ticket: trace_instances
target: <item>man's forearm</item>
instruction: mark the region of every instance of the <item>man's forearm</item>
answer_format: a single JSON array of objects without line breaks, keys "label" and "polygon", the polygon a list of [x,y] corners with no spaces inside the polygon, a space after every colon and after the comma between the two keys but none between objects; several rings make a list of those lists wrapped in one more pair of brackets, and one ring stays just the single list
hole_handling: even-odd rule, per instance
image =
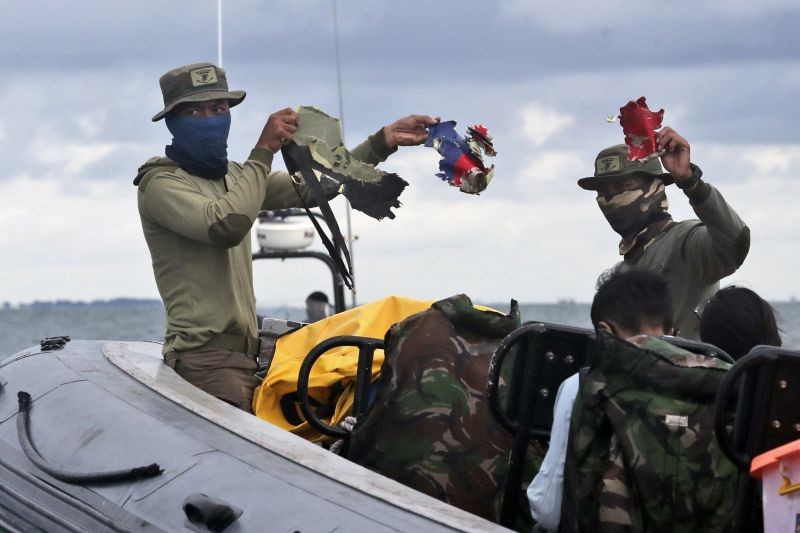
[{"label": "man's forearm", "polygon": [[[727,265],[725,270],[726,276],[741,265],[748,253],[750,244],[750,234],[749,229],[745,223],[728,203],[717,189],[698,178],[696,183],[684,190],[696,215],[704,224],[710,243],[717,254],[718,260],[722,258]],[[688,250],[693,248],[692,243],[687,246]]]},{"label": "man's forearm", "polygon": [[386,160],[392,154],[397,151],[397,147],[392,148],[388,146],[384,133],[384,127],[377,132],[370,136],[363,142],[350,151],[355,158],[365,163],[376,165]]},{"label": "man's forearm", "polygon": [[691,205],[695,205],[700,204],[708,198],[711,192],[711,187],[702,180],[702,170],[694,164],[691,164],[692,175],[690,179],[682,183],[676,181],[676,186],[682,190],[689,200]]}]

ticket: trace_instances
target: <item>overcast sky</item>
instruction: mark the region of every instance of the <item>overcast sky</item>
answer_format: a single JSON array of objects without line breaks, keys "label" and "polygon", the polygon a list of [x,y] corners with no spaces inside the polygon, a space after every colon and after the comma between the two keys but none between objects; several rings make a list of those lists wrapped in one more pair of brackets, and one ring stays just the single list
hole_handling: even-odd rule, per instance
[{"label": "overcast sky", "polygon": [[[665,108],[665,121],[692,142],[692,158],[750,226],[753,246],[743,268],[722,283],[745,284],[773,301],[800,295],[796,264],[800,256],[800,140],[796,131],[800,120],[800,8],[795,0],[549,1],[520,0],[499,2],[338,0],[346,140],[353,146],[383,125],[410,113],[426,113],[457,121],[459,131],[478,121],[490,127],[498,153],[494,181],[481,196],[467,196],[436,179],[438,154],[425,147],[403,148],[382,166],[410,181],[395,219],[378,222],[355,212],[355,267],[360,303],[390,294],[436,299],[464,291],[479,302],[590,300],[598,274],[618,261],[617,238],[604,220],[591,193],[577,187],[576,179],[591,174],[596,152],[623,139],[620,126],[602,121],[629,100],[645,95],[652,109]],[[217,0],[157,0],[82,2],[5,0],[0,41],[0,153],[3,163],[0,173],[0,301],[158,297],[137,211],[133,178],[140,163],[161,152],[171,139],[164,125],[149,120],[163,106],[157,78],[173,66],[217,59]],[[338,115],[332,4],[328,1],[226,0],[223,12],[223,62],[232,89],[246,89],[248,98],[234,110],[228,155],[237,161],[246,158],[270,112],[289,106],[314,105]],[[321,263],[307,261],[258,263],[254,271],[259,305],[299,305],[312,289],[330,290],[330,278]],[[695,217],[681,191],[669,186],[670,209],[676,219]],[[344,226],[343,200],[333,202]]]}]

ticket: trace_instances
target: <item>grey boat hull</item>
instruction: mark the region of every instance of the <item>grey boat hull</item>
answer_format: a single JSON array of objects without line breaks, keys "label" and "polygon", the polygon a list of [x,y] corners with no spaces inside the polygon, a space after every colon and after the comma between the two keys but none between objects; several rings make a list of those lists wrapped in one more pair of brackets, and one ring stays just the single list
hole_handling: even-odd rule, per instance
[{"label": "grey boat hull", "polygon": [[[159,343],[71,341],[63,349],[41,352],[38,347],[21,352],[0,363],[0,518],[0,529],[57,531],[206,530],[188,520],[182,506],[188,495],[201,492],[244,511],[225,531],[348,531],[490,531],[502,528],[365,469],[210,396],[185,382],[161,361]],[[19,390],[31,394],[29,433],[36,450],[53,466],[74,472],[99,472],[159,463],[164,473],[148,479],[104,484],[80,485],[61,482],[36,467],[22,452],[17,429]]]}]

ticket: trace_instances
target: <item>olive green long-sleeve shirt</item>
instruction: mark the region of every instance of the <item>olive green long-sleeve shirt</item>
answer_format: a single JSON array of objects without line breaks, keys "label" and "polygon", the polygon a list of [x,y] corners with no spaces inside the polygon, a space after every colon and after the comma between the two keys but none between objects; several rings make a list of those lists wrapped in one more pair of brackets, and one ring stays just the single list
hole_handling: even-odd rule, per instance
[{"label": "olive green long-sleeve shirt", "polygon": [[679,329],[679,336],[691,339],[698,339],[699,321],[694,313],[696,306],[711,297],[719,289],[719,280],[735,272],[745,259],[749,250],[750,234],[748,227],[714,187],[700,180],[697,186],[687,190],[686,195],[699,220],[688,220],[668,225],[646,249],[636,248],[627,254],[618,267],[622,271],[633,269],[645,269],[660,271],[669,282],[673,301],[675,327]]},{"label": "olive green long-sleeve shirt", "polygon": [[[156,283],[165,306],[167,323],[163,353],[191,350],[201,347],[217,334],[224,333],[252,337],[258,336],[252,267],[250,230],[260,210],[302,206],[288,173],[271,171],[273,152],[256,148],[243,164],[230,162],[224,179],[211,180],[195,176],[181,169],[176,162],[164,157],[151,158],[141,167],[134,182],[138,187],[138,206],[144,235],[150,251]],[[370,164],[376,164],[386,159],[393,151],[386,144],[382,130],[351,151],[354,157]],[[308,205],[314,205],[304,190],[303,194]]]}]

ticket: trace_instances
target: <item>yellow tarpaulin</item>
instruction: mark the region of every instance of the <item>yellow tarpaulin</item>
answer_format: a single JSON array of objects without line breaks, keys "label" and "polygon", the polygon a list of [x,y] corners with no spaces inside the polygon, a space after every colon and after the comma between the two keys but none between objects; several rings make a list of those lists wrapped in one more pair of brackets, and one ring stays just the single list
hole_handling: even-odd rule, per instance
[{"label": "yellow tarpaulin", "polygon": [[[429,308],[434,300],[423,301],[394,296],[386,298],[334,315],[279,338],[269,371],[262,385],[256,389],[253,401],[253,411],[258,417],[310,440],[318,440],[322,437],[304,421],[295,420],[295,416],[302,417],[292,400],[297,389],[298,373],[304,359],[310,350],[320,342],[333,336],[350,335],[372,337],[383,339],[387,330],[395,323]],[[358,348],[340,347],[327,352],[319,358],[312,369],[309,379],[309,395],[325,405],[330,401],[331,387],[342,386],[334,413],[327,423],[337,425],[348,413],[353,401],[354,393],[352,385],[357,371]],[[383,350],[375,350],[372,372],[373,379],[379,374],[384,358]],[[290,415],[296,424],[286,418],[286,414]],[[283,409],[292,409],[289,414]]]}]

